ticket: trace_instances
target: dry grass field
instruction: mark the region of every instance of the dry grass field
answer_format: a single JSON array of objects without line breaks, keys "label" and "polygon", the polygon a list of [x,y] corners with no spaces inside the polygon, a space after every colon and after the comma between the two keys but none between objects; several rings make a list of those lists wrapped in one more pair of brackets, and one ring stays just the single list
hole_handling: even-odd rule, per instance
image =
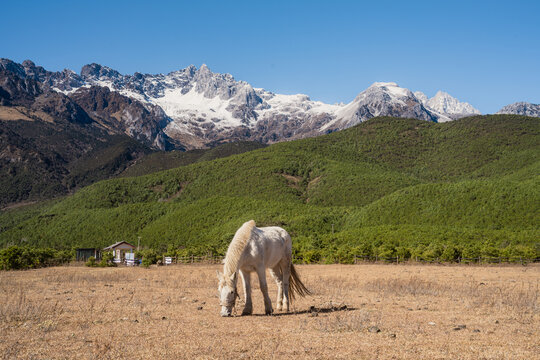
[{"label": "dry grass field", "polygon": [[[301,276],[314,295],[294,303],[294,313],[265,316],[260,290],[254,289],[254,316],[220,318],[217,294],[216,265],[183,265],[155,268],[89,268],[73,266],[0,273],[0,355],[6,359],[76,359],[111,358],[234,359],[289,358],[323,359],[334,358],[377,359],[538,359],[540,355],[540,269],[539,265],[517,266],[469,266],[385,265],[364,264],[360,265],[315,265],[298,267]],[[270,288],[274,299],[275,287],[269,276]]]}]

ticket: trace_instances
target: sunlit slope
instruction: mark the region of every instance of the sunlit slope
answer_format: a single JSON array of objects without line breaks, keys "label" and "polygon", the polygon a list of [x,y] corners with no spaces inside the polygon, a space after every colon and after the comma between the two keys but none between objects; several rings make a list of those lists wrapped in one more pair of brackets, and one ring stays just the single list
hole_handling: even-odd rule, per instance
[{"label": "sunlit slope", "polygon": [[261,149],[210,161],[204,161],[145,176],[114,179],[95,183],[60,201],[31,210],[21,209],[1,213],[0,243],[63,247],[82,246],[104,246],[114,241],[141,239],[144,245],[162,249],[179,248],[200,253],[208,251],[223,252],[238,226],[253,217],[260,225],[282,225],[295,237],[295,250],[298,256],[308,253],[327,256],[332,253],[358,251],[360,244],[372,246],[374,251],[387,243],[395,248],[405,244],[412,250],[421,245],[454,243],[463,246],[489,244],[499,249],[520,245],[538,252],[539,194],[539,119],[509,115],[471,117],[443,124],[408,119],[376,118],[347,130],[315,138],[277,144]]}]

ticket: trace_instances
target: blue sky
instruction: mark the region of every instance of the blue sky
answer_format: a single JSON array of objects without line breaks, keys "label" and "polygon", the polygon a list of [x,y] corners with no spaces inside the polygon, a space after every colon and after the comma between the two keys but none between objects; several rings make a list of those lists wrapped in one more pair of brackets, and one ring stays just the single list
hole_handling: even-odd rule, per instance
[{"label": "blue sky", "polygon": [[50,70],[72,69],[78,72],[84,64],[95,62],[112,67],[123,73],[166,73],[193,64],[198,66],[205,62],[212,71],[231,73],[235,78],[278,93],[306,93],[313,99],[328,102],[348,102],[375,81],[393,81],[414,91],[420,90],[431,96],[441,89],[487,113],[495,112],[504,105],[517,101],[540,103],[540,1],[384,1],[207,1],[51,1],[4,1],[2,5],[0,55],[19,62],[30,59]]}]

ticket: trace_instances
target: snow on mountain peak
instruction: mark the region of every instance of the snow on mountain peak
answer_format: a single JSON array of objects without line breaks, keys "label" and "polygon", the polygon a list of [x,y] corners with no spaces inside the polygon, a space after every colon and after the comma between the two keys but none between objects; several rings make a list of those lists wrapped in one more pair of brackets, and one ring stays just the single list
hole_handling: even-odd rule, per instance
[{"label": "snow on mountain peak", "polygon": [[438,117],[427,110],[409,89],[399,87],[397,83],[393,82],[376,82],[363,91],[350,103],[339,109],[336,113],[336,118],[331,122],[326,125],[323,129],[327,129],[344,128],[355,125],[368,119],[378,116],[409,117],[430,121],[437,121]]},{"label": "snow on mountain peak", "polygon": [[401,88],[397,83],[393,82],[375,82],[366,90],[367,92],[380,91],[384,92],[398,99],[411,97],[412,95],[411,91],[405,88]]},{"label": "snow on mountain peak", "polygon": [[417,99],[423,104],[425,105],[425,104],[429,99],[423,92],[419,91],[415,91],[414,94]]},{"label": "snow on mountain peak", "polygon": [[399,85],[397,83],[393,82],[375,82],[369,87],[399,87]]},{"label": "snow on mountain peak", "polygon": [[512,104],[505,106],[499,110],[496,114],[512,114],[528,116],[535,117],[540,117],[540,104],[534,104],[526,102],[517,102]]},{"label": "snow on mountain peak", "polygon": [[426,104],[429,108],[433,109],[438,112],[451,116],[463,116],[476,114],[480,114],[480,111],[476,109],[472,106],[465,102],[461,102],[447,93],[439,90],[434,97],[428,100]]},{"label": "snow on mountain peak", "polygon": [[433,98],[429,98],[422,92],[418,91],[414,93],[417,99],[421,101],[424,106],[433,112],[434,112],[444,117],[440,121],[447,121],[458,118],[478,114],[481,112],[466,102],[461,102],[457,99],[443,91],[439,90]]}]

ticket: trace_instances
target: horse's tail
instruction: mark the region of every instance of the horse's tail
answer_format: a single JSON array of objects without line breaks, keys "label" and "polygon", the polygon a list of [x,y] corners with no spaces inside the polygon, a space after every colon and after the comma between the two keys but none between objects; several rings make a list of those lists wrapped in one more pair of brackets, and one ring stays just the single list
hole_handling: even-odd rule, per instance
[{"label": "horse's tail", "polygon": [[289,296],[290,300],[294,300],[296,295],[303,297],[307,296],[312,294],[310,290],[306,288],[306,287],[302,282],[293,264],[291,264],[290,271]]}]

